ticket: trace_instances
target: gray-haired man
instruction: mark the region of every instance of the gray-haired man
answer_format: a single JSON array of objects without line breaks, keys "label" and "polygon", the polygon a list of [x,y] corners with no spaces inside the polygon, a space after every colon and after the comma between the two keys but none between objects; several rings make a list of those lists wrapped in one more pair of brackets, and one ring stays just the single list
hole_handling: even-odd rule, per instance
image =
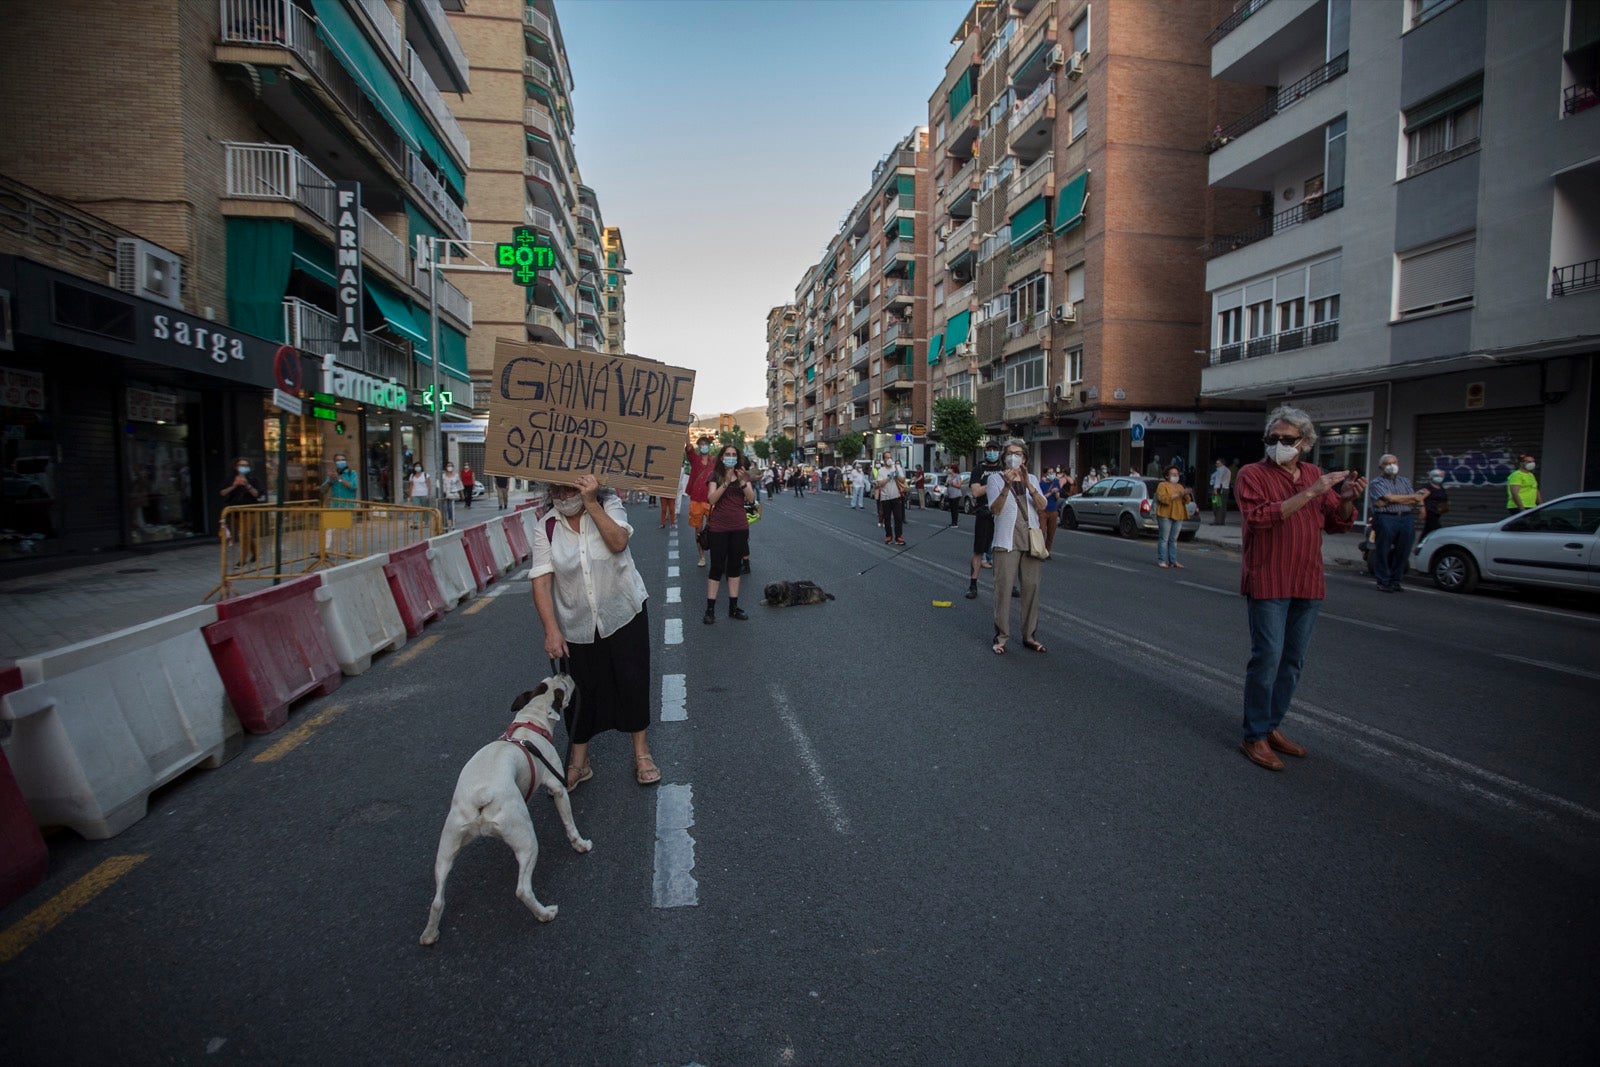
[{"label": "gray-haired man", "polygon": [[1376,535],[1373,553],[1373,567],[1378,590],[1384,592],[1403,592],[1402,582],[1408,568],[1409,557],[1414,538],[1414,507],[1426,500],[1429,490],[1415,491],[1409,479],[1399,473],[1398,457],[1386,453],[1379,460],[1380,474],[1372,480],[1368,488],[1369,505]]}]

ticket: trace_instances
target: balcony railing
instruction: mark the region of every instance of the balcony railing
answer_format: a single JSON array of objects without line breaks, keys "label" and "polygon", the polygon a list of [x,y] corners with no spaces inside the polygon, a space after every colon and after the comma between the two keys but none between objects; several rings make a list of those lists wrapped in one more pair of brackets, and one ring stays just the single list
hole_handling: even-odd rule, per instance
[{"label": "balcony railing", "polygon": [[1010,419],[1026,418],[1040,412],[1048,400],[1048,390],[1040,387],[1004,395],[1003,408],[1005,418]]},{"label": "balcony railing", "polygon": [[420,0],[420,4],[455,68],[460,71],[464,82],[469,70],[468,60],[463,48],[439,0]]},{"label": "balcony railing", "polygon": [[851,321],[850,332],[853,333],[859,330],[870,320],[872,313],[871,305],[867,304],[855,312]]},{"label": "balcony railing", "polygon": [[852,419],[850,423],[851,430],[855,432],[864,432],[870,429],[872,420],[870,416],[859,416]]},{"label": "balcony railing", "polygon": [[601,258],[601,252],[597,242],[580,231],[577,240],[578,252],[587,253],[598,262]]},{"label": "balcony railing", "polygon": [[1011,203],[1022,203],[1027,199],[1027,195],[1034,183],[1051,173],[1053,169],[1053,152],[1048,152],[1024,169],[1018,177],[1010,193]]},{"label": "balcony railing", "polygon": [[[549,43],[553,55],[560,58],[555,49],[555,38],[549,18],[530,5],[524,8],[524,21],[525,25],[535,30]],[[571,89],[571,81],[570,72],[564,68],[561,72],[561,87],[564,93]]]},{"label": "balcony railing", "polygon": [[1236,29],[1255,13],[1267,4],[1271,0],[1245,0],[1234,11],[1211,31],[1204,40],[1207,45],[1214,45]]},{"label": "balcony railing", "polygon": [[1047,324],[1049,320],[1047,312],[1040,311],[1024,317],[1013,323],[1007,324],[1006,335],[1009,341],[1018,339],[1041,328]]},{"label": "balcony railing", "polygon": [[857,367],[866,361],[871,350],[870,344],[859,344],[849,351],[849,359],[851,367]]},{"label": "balcony railing", "polygon": [[1570,116],[1600,105],[1600,79],[1572,85],[1563,90],[1563,115]]},{"label": "balcony railing", "polygon": [[290,345],[316,357],[333,352],[339,362],[377,377],[409,384],[410,359],[403,347],[368,334],[363,336],[360,354],[339,353],[339,324],[337,316],[293,297],[283,300],[284,329]]},{"label": "balcony railing", "polygon": [[1011,118],[1010,129],[1014,131],[1021,128],[1030,116],[1053,94],[1055,87],[1055,76],[1051,75],[1032,91],[1026,99],[1015,109]]},{"label": "balcony railing", "polygon": [[571,345],[573,340],[573,331],[553,310],[534,303],[528,307],[525,321],[528,326],[545,328],[557,334],[564,344]]},{"label": "balcony railing", "polygon": [[321,221],[331,226],[335,223],[334,189],[332,180],[292,147],[278,145],[224,142],[225,162],[225,196],[233,198],[259,200],[283,200],[298,203]]},{"label": "balcony railing", "polygon": [[968,282],[945,297],[944,306],[948,315],[952,314],[966,307],[969,303],[974,291],[974,282]]},{"label": "balcony railing", "polygon": [[885,368],[883,376],[883,383],[885,387],[901,382],[910,384],[913,380],[913,370],[912,365],[904,363],[892,363]]},{"label": "balcony railing", "polygon": [[414,50],[407,46],[405,63],[408,75],[453,148],[464,163],[470,167],[470,142],[427,70]]},{"label": "balcony railing", "polygon": [[449,196],[444,185],[427,169],[419,156],[408,150],[406,156],[406,175],[413,188],[444,220],[449,234],[462,240],[470,240],[470,225],[463,211]]},{"label": "balcony railing", "polygon": [[553,117],[542,108],[528,104],[524,109],[524,122],[525,126],[538,130],[553,140],[556,136],[556,123]]},{"label": "balcony railing", "polygon": [[1262,221],[1255,226],[1236,234],[1214,238],[1209,258],[1216,258],[1338,209],[1343,206],[1344,194],[1343,186],[1328,191],[1319,197],[1309,197],[1296,206]]},{"label": "balcony railing", "polygon": [[403,61],[405,48],[403,32],[399,23],[393,16],[384,0],[358,0],[362,9],[377,28],[380,36],[397,61]]},{"label": "balcony railing", "polygon": [[1552,279],[1551,294],[1555,298],[1570,293],[1600,286],[1600,259],[1593,259],[1589,261],[1552,269]]},{"label": "balcony railing", "polygon": [[898,340],[903,336],[909,341],[912,328],[910,324],[895,321],[885,330],[882,336],[881,347],[887,349],[898,343],[905,343]]},{"label": "balcony railing", "polygon": [[556,78],[549,66],[537,59],[530,56],[523,59],[523,71],[525,76],[548,86],[556,87]]},{"label": "balcony railing", "polygon": [[896,405],[884,410],[880,417],[880,425],[890,426],[909,423],[913,417],[912,405]]},{"label": "balcony railing", "polygon": [[220,40],[226,44],[241,44],[288,49],[314,74],[322,86],[334,97],[385,157],[399,170],[405,167],[407,151],[398,129],[399,119],[386,114],[374,105],[334,52],[316,33],[317,20],[289,0],[219,0],[221,17]]},{"label": "balcony railing", "polygon": [[580,204],[577,210],[577,214],[580,219],[585,219],[591,223],[597,232],[601,229],[601,221],[597,212],[593,207],[587,204]]},{"label": "balcony railing", "polygon": [[1264,104],[1232,123],[1214,132],[1204,147],[1206,152],[1213,152],[1292,106],[1322,86],[1347,73],[1349,56],[1347,51],[1291,85],[1278,91]]},{"label": "balcony railing", "polygon": [[[575,268],[575,258],[564,236],[564,229],[558,222],[552,212],[525,203],[525,222],[550,234],[550,244],[562,258],[564,266],[570,271]],[[526,164],[529,160],[525,160],[525,172]]]},{"label": "balcony railing", "polygon": [[1007,267],[1013,266],[1034,255],[1048,249],[1049,245],[1049,238],[1048,227],[1022,245],[1011,250],[1007,258]]},{"label": "balcony railing", "polygon": [[976,220],[975,216],[968,219],[951,232],[945,243],[945,253],[948,258],[954,258],[970,250],[971,239],[975,230]]},{"label": "balcony railing", "polygon": [[1272,354],[1302,349],[1308,347],[1337,341],[1339,321],[1336,319],[1211,349],[1209,363],[1214,366]]},{"label": "balcony railing", "polygon": [[870,379],[864,379],[853,384],[850,391],[850,396],[853,401],[862,399],[868,396],[871,390],[871,384]]},{"label": "balcony railing", "polygon": [[903,281],[891,280],[885,284],[882,295],[885,302],[890,303],[902,299],[914,299],[915,289],[911,283]]},{"label": "balcony railing", "polygon": [[[438,278],[439,284],[437,300],[441,313],[449,314],[470,330],[473,323],[471,302],[461,290],[455,286],[441,273]],[[427,293],[429,285],[429,271],[420,265],[414,269],[413,283],[420,292]]]},{"label": "balcony railing", "polygon": [[406,243],[363,208],[360,220],[360,241],[363,257],[368,260],[375,260],[400,277],[405,279],[408,275],[409,258]]},{"label": "balcony railing", "polygon": [[1479,138],[1474,138],[1457,146],[1423,157],[1408,165],[1406,173],[1407,178],[1420,174],[1478,151],[1480,147]]}]

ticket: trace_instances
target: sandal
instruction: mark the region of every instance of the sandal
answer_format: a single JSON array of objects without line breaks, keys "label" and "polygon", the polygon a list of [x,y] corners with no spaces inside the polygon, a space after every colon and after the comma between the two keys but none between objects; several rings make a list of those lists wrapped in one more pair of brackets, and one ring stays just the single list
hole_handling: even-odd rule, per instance
[{"label": "sandal", "polygon": [[1003,655],[1005,652],[1005,645],[1006,639],[996,635],[992,645],[992,650],[995,655]]},{"label": "sandal", "polygon": [[661,773],[650,755],[635,756],[636,780],[641,786],[660,783]]},{"label": "sandal", "polygon": [[570,792],[580,784],[592,778],[594,773],[591,766],[587,762],[581,766],[574,765],[567,768],[567,790]]},{"label": "sandal", "polygon": [[1035,639],[1024,639],[1023,646],[1027,649],[1039,653],[1043,653],[1047,652],[1047,647]]}]

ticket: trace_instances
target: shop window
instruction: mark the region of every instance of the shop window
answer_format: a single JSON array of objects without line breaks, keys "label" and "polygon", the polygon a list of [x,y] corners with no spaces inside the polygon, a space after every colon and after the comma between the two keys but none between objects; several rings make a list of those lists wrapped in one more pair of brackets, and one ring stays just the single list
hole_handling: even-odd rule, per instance
[{"label": "shop window", "polygon": [[29,558],[59,551],[61,534],[59,510],[59,468],[54,458],[57,453],[53,423],[46,403],[45,376],[37,372],[0,367],[0,470],[4,470],[0,487],[0,559]]},{"label": "shop window", "polygon": [[190,440],[190,413],[198,408],[198,396],[182,391],[130,385],[125,391],[125,487],[130,540],[137,545],[189,537],[201,532],[196,525],[194,456]]}]

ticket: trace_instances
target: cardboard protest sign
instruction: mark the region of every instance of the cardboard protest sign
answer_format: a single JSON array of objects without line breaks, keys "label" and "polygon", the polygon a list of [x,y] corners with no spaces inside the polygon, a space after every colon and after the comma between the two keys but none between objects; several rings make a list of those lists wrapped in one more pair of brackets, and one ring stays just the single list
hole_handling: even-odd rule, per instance
[{"label": "cardboard protest sign", "polygon": [[618,356],[500,338],[497,342],[485,446],[484,473],[571,485],[580,474],[592,474],[606,487],[654,492],[676,491],[690,419],[695,372],[638,357]]}]

